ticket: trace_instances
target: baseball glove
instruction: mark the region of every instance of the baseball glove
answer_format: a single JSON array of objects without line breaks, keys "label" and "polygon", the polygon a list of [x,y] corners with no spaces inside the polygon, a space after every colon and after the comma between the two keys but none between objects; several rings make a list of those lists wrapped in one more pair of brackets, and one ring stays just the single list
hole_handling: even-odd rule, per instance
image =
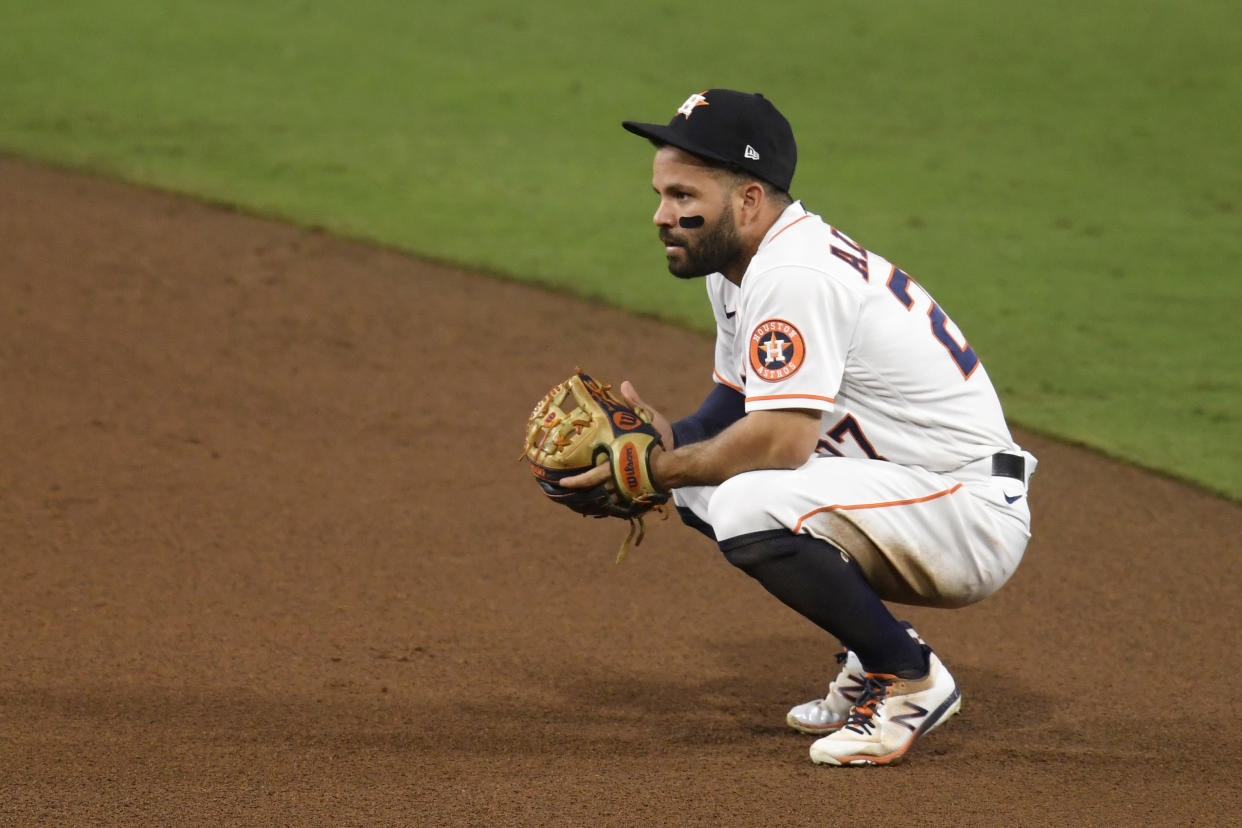
[{"label": "baseball glove", "polygon": [[[641,542],[644,530],[641,516],[660,507],[669,499],[669,493],[659,490],[652,480],[649,464],[652,449],[662,441],[647,412],[632,407],[612,392],[610,385],[598,382],[579,370],[549,391],[534,408],[527,423],[524,454],[540,487],[550,499],[586,516],[623,518],[631,520],[630,534],[622,545],[620,561],[630,540],[637,534],[635,545]],[[559,485],[560,480],[586,471],[607,460],[611,467],[611,480],[590,489],[570,489]]]}]

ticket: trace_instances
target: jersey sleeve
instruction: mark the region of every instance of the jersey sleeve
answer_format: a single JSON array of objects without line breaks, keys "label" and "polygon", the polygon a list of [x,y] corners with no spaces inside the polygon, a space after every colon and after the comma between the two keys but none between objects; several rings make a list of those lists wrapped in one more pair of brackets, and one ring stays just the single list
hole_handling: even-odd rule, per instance
[{"label": "jersey sleeve", "polygon": [[794,408],[832,411],[841,384],[846,361],[863,300],[862,292],[851,289],[836,275],[798,266],[782,266],[763,273],[746,287],[746,318],[740,335],[744,337],[745,394],[747,411]]}]

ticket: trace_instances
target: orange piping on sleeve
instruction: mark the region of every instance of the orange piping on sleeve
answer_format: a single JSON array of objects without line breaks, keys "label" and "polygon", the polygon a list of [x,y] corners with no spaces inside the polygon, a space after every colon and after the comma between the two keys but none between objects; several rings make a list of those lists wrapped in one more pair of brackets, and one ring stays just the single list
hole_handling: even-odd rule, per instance
[{"label": "orange piping on sleeve", "polygon": [[830,397],[815,395],[789,394],[783,394],[781,395],[771,395],[747,397],[745,402],[776,400],[787,399],[808,399],[822,401],[835,404],[835,399]]},{"label": "orange piping on sleeve", "polygon": [[717,382],[730,388],[740,393],[744,393],[742,387],[727,381],[717,372],[713,370],[713,375]]}]

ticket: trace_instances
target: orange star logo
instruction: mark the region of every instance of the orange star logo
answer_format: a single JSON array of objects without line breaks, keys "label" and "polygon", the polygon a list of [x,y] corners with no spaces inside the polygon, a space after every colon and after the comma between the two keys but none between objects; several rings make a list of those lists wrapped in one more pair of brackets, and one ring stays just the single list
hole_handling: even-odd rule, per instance
[{"label": "orange star logo", "polygon": [[692,95],[678,108],[677,113],[683,115],[688,119],[696,107],[711,105],[705,98],[706,90],[704,92]]}]

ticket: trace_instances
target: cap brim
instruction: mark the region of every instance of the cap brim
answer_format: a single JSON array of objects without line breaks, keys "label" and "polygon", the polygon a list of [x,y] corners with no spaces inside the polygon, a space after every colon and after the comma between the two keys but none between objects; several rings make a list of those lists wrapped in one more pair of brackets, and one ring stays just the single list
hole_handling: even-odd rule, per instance
[{"label": "cap brim", "polygon": [[623,121],[622,126],[628,131],[657,143],[671,145],[702,158],[726,164],[733,163],[730,159],[697,145],[667,125],[636,122],[632,121]]}]

